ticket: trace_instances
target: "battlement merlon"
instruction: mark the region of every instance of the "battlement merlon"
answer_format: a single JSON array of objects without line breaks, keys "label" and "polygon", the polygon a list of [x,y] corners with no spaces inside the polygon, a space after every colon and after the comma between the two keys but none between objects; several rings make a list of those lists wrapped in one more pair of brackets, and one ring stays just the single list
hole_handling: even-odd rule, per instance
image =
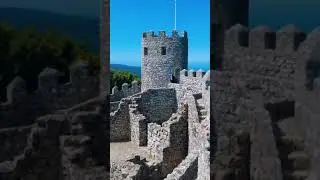
[{"label": "battlement merlon", "polygon": [[206,75],[204,74],[210,73],[208,72],[210,71],[206,72],[201,69],[200,69],[196,71],[192,69],[190,70],[189,70],[184,69],[180,71],[180,78],[188,77],[197,78],[202,78]]},{"label": "battlement merlon", "polygon": [[142,35],[143,39],[156,38],[175,38],[186,39],[188,38],[187,33],[188,32],[184,31],[180,32],[175,30],[173,31],[172,32],[171,36],[167,35],[166,32],[167,31],[160,31],[157,33],[153,31],[147,32],[143,32]]},{"label": "battlement merlon", "polygon": [[[69,84],[70,83],[75,86],[79,85],[83,85],[84,82],[89,81],[89,79],[95,78],[93,76],[89,75],[89,70],[88,72],[89,67],[88,63],[84,62],[77,62],[77,63],[70,66],[69,68],[70,72],[69,74],[70,80]],[[51,90],[49,89],[54,88],[60,85],[58,81],[59,77],[64,76],[65,74],[55,69],[49,68],[45,68],[38,76],[38,88],[41,89],[46,89]]]},{"label": "battlement merlon", "polygon": [[[72,91],[76,88],[78,89],[79,86],[83,86],[88,84],[93,85],[97,84],[98,82],[95,77],[88,74],[88,64],[86,63],[80,62],[73,65],[69,68],[70,72],[69,74],[70,80],[69,82],[62,84],[59,83],[59,77],[66,75],[56,69],[50,68],[48,67],[39,73],[38,78],[38,89],[35,90],[35,92],[43,92],[47,91],[50,92],[48,96],[56,93],[51,90],[56,89],[64,89],[65,92]],[[20,77],[17,77],[6,87],[7,91],[7,101],[13,103],[23,96],[27,96],[26,81]]]},{"label": "battlement merlon", "polygon": [[121,91],[119,89],[117,86],[115,86],[112,88],[112,92],[111,95],[115,95],[116,94],[122,91],[124,93],[131,93],[129,92],[137,93],[141,91],[141,83],[137,81],[133,81],[131,84],[131,86],[130,88],[128,83],[126,83],[122,84],[121,87]]},{"label": "battlement merlon", "polygon": [[271,30],[268,26],[258,26],[250,30],[245,26],[238,24],[236,24],[226,31],[225,36],[225,44],[227,47],[227,49],[236,48],[262,49],[268,49],[272,50],[290,52],[296,52],[299,46],[306,38],[306,34],[293,25],[287,25],[275,32]]}]

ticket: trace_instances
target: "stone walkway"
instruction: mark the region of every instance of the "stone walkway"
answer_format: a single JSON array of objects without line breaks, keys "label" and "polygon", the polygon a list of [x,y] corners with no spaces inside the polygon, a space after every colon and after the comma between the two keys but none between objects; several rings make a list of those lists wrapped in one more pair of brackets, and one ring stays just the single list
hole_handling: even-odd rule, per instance
[{"label": "stone walkway", "polygon": [[122,161],[134,158],[134,156],[140,155],[142,159],[146,157],[145,148],[146,147],[139,147],[131,142],[116,142],[110,143],[110,160],[111,164],[113,162]]}]

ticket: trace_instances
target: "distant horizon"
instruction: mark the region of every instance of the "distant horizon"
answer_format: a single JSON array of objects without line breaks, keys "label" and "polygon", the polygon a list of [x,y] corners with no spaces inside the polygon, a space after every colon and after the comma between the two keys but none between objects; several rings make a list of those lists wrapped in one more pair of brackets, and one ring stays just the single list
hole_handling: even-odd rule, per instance
[{"label": "distant horizon", "polygon": [[[189,64],[188,68],[189,70],[193,69],[194,70],[199,70],[201,69],[207,71],[211,68],[205,63],[201,64]],[[141,65],[134,65],[122,63],[114,63],[110,62],[110,65],[121,65],[128,66],[132,67],[141,68]]]}]

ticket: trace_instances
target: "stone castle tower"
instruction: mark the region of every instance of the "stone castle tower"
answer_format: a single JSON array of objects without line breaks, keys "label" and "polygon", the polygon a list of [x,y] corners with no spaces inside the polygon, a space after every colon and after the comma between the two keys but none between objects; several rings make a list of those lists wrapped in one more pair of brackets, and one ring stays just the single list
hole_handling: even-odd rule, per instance
[{"label": "stone castle tower", "polygon": [[173,31],[171,36],[167,36],[164,31],[160,31],[160,33],[156,34],[153,32],[147,32],[143,33],[142,42],[142,75],[141,79],[142,83],[142,91],[153,88],[166,88],[170,82],[179,82],[179,72],[184,69],[187,69],[188,61],[188,42],[187,31],[180,34],[176,31]]}]

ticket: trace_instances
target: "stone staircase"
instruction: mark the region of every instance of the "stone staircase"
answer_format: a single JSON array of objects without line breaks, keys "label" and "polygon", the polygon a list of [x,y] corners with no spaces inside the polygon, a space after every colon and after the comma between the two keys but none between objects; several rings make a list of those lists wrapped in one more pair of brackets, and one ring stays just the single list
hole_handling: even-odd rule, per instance
[{"label": "stone staircase", "polygon": [[130,111],[137,112],[138,110],[138,106],[141,100],[141,95],[140,95],[133,97],[131,103],[130,105],[129,103],[129,107]]},{"label": "stone staircase", "polygon": [[73,114],[70,123],[70,134],[60,136],[60,141],[62,153],[62,162],[63,168],[62,173],[65,179],[71,179],[73,178],[81,180],[89,177],[94,179],[105,178],[107,177],[105,167],[101,164],[97,163],[90,149],[90,146],[94,141],[91,136],[92,133],[87,129],[85,124],[88,119],[94,119],[98,114],[92,110],[88,112],[82,112]]},{"label": "stone staircase", "polygon": [[206,119],[206,118],[208,114],[208,113],[205,107],[203,97],[202,99],[202,94],[198,94],[194,95],[194,96],[196,100],[196,102],[197,110],[200,123],[201,122]]},{"label": "stone staircase", "polygon": [[[304,149],[304,143],[303,139],[300,138],[295,136],[291,136],[285,133],[284,132],[278,125],[279,120],[278,122],[273,122],[275,131],[277,132],[275,137],[276,139],[277,147],[279,151],[279,157],[281,161],[281,165],[283,174],[283,179],[286,180],[304,180],[308,178],[310,165],[310,160],[307,154]],[[293,120],[291,119],[282,119],[279,121],[289,120]]]},{"label": "stone staircase", "polygon": [[75,169],[74,164],[74,163],[79,164],[83,164],[85,159],[86,159],[85,144],[89,142],[92,139],[88,136],[84,135],[85,133],[83,126],[80,120],[76,118],[72,118],[70,124],[70,133],[71,134],[67,135],[60,136],[61,147],[62,151],[63,173],[63,177],[70,178],[76,176],[76,174],[73,169]]},{"label": "stone staircase", "polygon": [[307,177],[309,173],[310,164],[310,160],[304,149],[303,141],[297,137],[283,136],[281,138],[277,140],[278,147],[280,155],[280,159],[282,164],[282,168],[283,172],[284,180],[305,180]]}]

